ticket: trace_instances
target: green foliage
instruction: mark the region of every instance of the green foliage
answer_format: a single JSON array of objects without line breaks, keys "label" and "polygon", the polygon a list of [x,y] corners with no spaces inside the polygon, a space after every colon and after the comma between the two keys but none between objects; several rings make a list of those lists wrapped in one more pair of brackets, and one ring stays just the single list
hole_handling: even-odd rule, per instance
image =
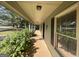
[{"label": "green foliage", "polygon": [[24,27],[26,23],[27,22],[29,21],[25,21],[25,19],[23,17],[12,11],[11,11],[5,7],[1,5],[0,6],[0,25],[2,26],[6,25],[4,26],[11,26],[15,27],[19,28],[17,27],[23,28],[24,28]]},{"label": "green foliage", "polygon": [[4,40],[0,42],[0,54],[5,54],[11,57],[16,57],[21,56],[19,57],[26,56],[32,56],[32,54],[33,54],[35,49],[36,49],[34,46],[34,42],[36,42],[32,39],[29,38],[33,35],[31,33],[28,29],[24,29],[20,31],[7,36]]}]

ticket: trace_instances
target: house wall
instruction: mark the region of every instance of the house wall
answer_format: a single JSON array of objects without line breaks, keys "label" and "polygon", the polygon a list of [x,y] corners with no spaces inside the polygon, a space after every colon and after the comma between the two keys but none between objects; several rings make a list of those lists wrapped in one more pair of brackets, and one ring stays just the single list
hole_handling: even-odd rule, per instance
[{"label": "house wall", "polygon": [[43,25],[41,25],[43,24],[39,25],[39,29],[43,37]]},{"label": "house wall", "polygon": [[60,56],[54,48],[51,43],[51,18],[49,18],[49,19],[45,21],[45,39],[44,39],[48,47],[48,48],[50,51],[53,57],[59,57]]},{"label": "house wall", "polygon": [[[63,11],[67,8],[71,6],[70,5],[71,5],[75,4],[71,2],[69,5],[69,2],[67,4],[66,2],[63,6],[62,4],[63,7],[59,9],[57,10],[56,8],[56,10],[58,13],[51,14],[46,20],[45,23],[45,38],[44,39],[46,43],[49,50],[53,57],[59,57],[60,55],[59,54],[52,45],[51,42],[51,20],[53,16],[54,18],[56,14],[60,14],[59,13],[58,11],[62,12]],[[41,23],[40,28],[40,30],[43,35],[43,25]],[[66,7],[65,9],[64,7],[65,5]],[[60,10],[63,9],[62,11]],[[68,5],[68,6],[67,7],[67,5]],[[61,6],[60,5],[60,7],[61,7]],[[59,8],[59,7],[58,6],[58,8]]]},{"label": "house wall", "polygon": [[[45,38],[44,39],[47,45],[48,49],[49,49],[51,54],[53,55],[51,56],[57,57],[58,56],[59,57],[60,56],[51,44],[51,19],[49,19],[45,21],[45,33],[44,34]],[[43,35],[43,24],[40,25],[40,30]]]}]

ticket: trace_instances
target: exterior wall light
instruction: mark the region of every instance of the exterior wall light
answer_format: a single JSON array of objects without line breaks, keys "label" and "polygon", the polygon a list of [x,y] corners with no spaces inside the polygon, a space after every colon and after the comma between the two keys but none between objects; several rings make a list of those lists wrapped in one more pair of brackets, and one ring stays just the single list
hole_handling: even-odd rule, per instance
[{"label": "exterior wall light", "polygon": [[46,31],[48,27],[48,26],[47,24],[46,27]]}]

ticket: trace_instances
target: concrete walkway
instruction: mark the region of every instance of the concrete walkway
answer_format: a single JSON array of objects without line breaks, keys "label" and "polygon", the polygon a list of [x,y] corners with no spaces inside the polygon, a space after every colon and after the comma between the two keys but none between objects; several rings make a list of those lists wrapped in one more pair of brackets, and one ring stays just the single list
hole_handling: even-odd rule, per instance
[{"label": "concrete walkway", "polygon": [[34,57],[51,57],[51,55],[44,41],[45,40],[37,40],[35,44],[36,47],[38,48],[36,54],[35,52]]},{"label": "concrete walkway", "polygon": [[[38,48],[36,54],[35,52],[34,57],[51,57],[51,54],[48,49],[46,45],[44,40],[40,38],[42,37],[38,36],[34,38],[36,39],[35,47],[36,46]],[[39,38],[38,39],[38,37],[39,37]],[[40,39],[41,39],[41,40],[40,41]]]}]

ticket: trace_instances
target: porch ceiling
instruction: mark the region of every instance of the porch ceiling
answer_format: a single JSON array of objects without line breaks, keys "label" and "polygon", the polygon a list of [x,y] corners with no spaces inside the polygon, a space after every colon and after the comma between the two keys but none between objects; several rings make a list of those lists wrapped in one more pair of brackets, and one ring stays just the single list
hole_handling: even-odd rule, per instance
[{"label": "porch ceiling", "polygon": [[[45,1],[39,1],[35,2],[34,0],[34,2],[30,1],[16,1],[17,4],[16,5],[15,4],[16,3],[10,2],[9,3],[10,5],[14,5],[14,6],[12,7],[16,7],[14,8],[21,12],[25,15],[26,18],[28,16],[29,19],[36,24],[41,24],[53,11],[63,2],[61,1],[49,1],[51,2]],[[36,6],[38,5],[41,5],[42,6],[41,10],[37,10]],[[21,8],[22,10],[18,10]],[[19,6],[20,7],[19,9],[18,6]],[[19,5],[17,6],[15,6],[17,5]],[[12,3],[13,4],[11,4],[11,3]],[[23,11],[24,12],[22,12],[22,11]]]}]

